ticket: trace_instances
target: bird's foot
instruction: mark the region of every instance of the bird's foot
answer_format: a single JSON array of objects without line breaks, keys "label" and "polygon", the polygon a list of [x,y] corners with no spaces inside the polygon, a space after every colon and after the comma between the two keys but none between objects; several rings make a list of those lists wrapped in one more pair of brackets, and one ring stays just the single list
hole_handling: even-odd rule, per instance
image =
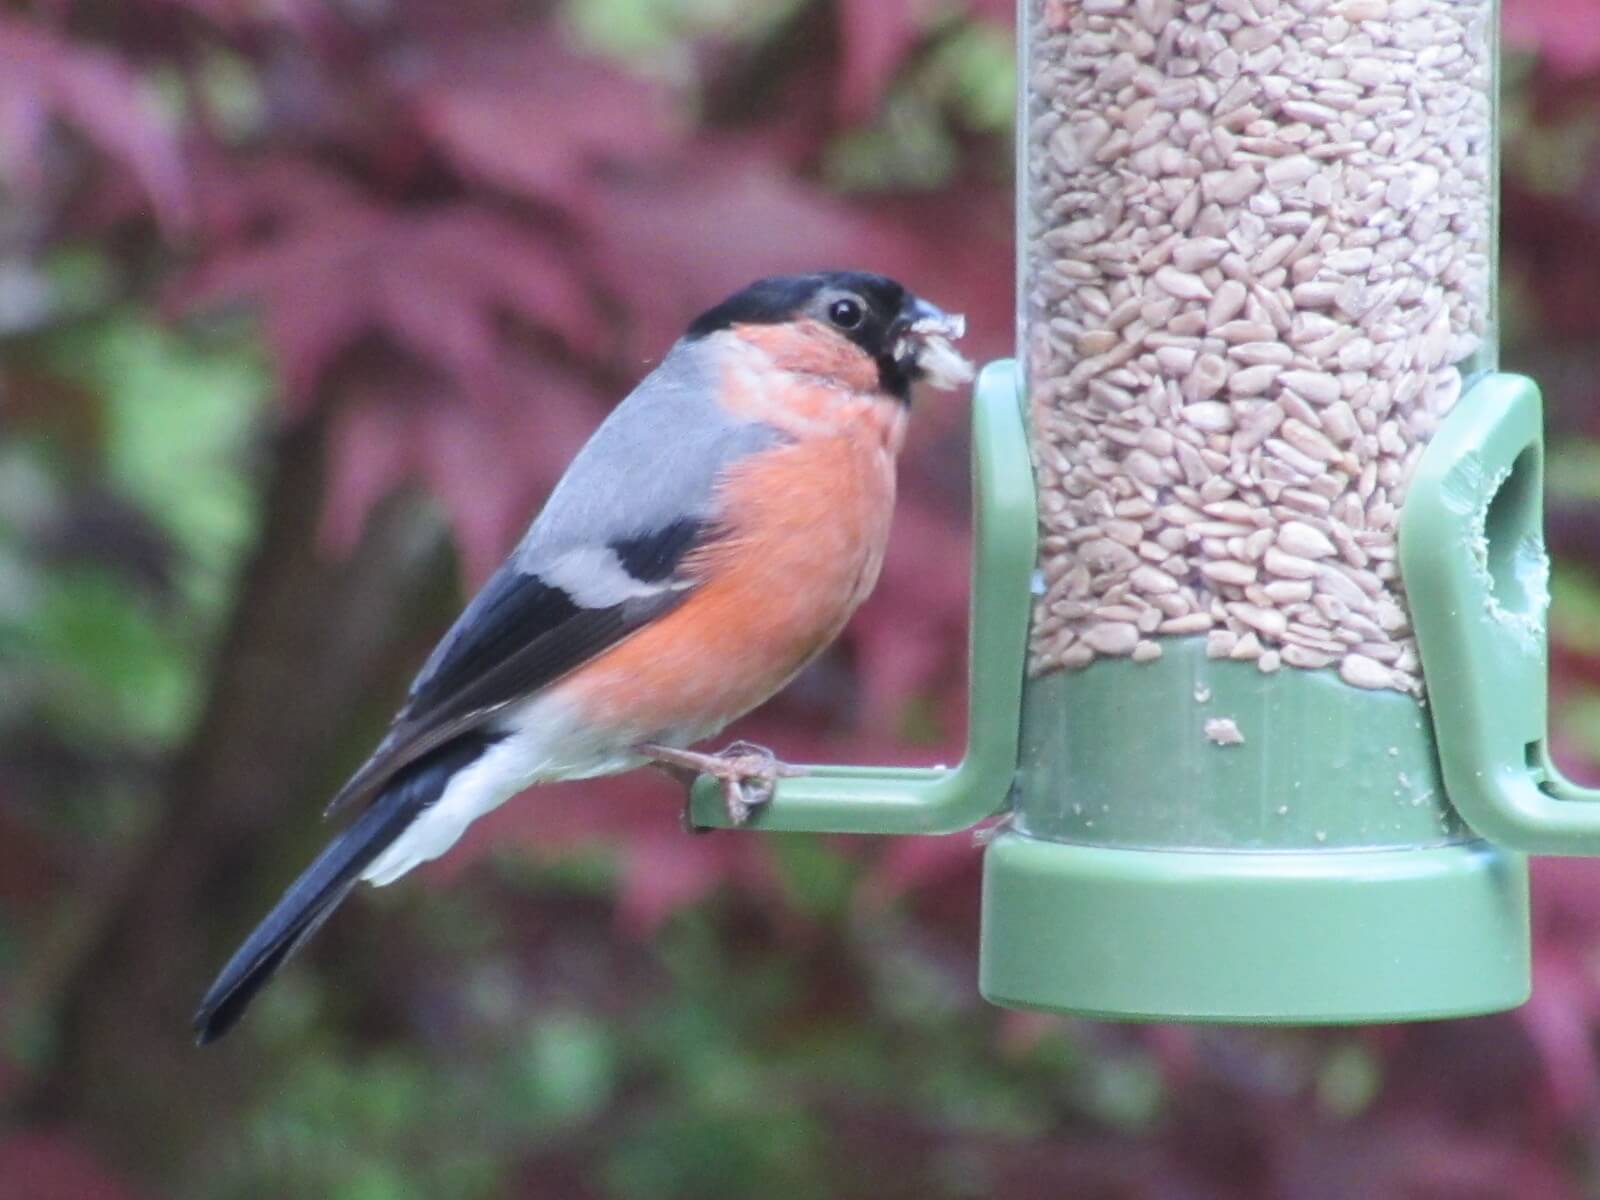
[{"label": "bird's foot", "polygon": [[[770,801],[778,779],[803,775],[802,769],[779,761],[771,750],[740,740],[714,755],[655,744],[643,744],[636,748],[655,765],[685,784],[691,791],[698,777],[703,775],[719,780],[730,824],[738,827],[746,822],[752,809]],[[684,826],[692,831],[700,830],[692,822],[690,805],[685,805]]]}]

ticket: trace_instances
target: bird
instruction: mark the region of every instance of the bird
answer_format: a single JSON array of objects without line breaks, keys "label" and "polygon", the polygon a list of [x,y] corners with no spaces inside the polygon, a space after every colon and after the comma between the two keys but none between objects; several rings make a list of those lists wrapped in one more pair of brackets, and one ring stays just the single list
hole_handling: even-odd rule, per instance
[{"label": "bird", "polygon": [[327,808],[356,810],[220,970],[192,1020],[199,1045],[229,1032],[271,976],[324,924],[360,881],[383,886],[450,849],[471,822],[532,785],[656,766],[690,786],[702,774],[718,780],[731,822],[738,825],[795,769],[764,748],[739,741],[718,754],[691,749],[775,694],[836,638],[877,581],[888,538],[913,382],[954,390],[972,378],[972,366],[951,344],[964,333],[964,317],[946,313],[886,276],[861,271],[824,271],[761,278],[703,312],[579,450],[518,544],[465,608],[425,661],[386,733]]}]

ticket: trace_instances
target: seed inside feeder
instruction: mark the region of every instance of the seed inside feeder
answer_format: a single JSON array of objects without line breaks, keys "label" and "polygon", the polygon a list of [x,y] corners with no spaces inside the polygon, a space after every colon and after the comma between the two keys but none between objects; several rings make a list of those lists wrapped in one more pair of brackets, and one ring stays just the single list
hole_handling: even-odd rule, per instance
[{"label": "seed inside feeder", "polygon": [[1084,666],[1102,656],[1154,659],[1163,637],[1206,635],[1209,655],[1254,661],[1262,670],[1334,668],[1355,687],[1418,690],[1421,676],[1396,566],[1396,528],[1407,482],[1426,442],[1462,391],[1462,370],[1485,366],[1491,353],[1492,0],[1214,0],[1177,6],[1170,0],[1032,1],[1028,21],[1022,333],[1041,501],[1041,567],[1048,586],[1036,602],[1031,663],[1036,672]]}]

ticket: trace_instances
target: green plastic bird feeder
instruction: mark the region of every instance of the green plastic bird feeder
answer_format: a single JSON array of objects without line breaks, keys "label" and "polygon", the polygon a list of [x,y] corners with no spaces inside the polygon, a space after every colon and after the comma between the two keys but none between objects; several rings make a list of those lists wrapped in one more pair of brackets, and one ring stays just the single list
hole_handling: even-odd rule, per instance
[{"label": "green plastic bird feeder", "polygon": [[[1600,804],[1559,775],[1546,752],[1546,605],[1540,399],[1532,382],[1497,373],[1494,287],[1496,6],[1492,0],[1240,0],[1193,19],[1171,0],[1023,0],[1019,179],[1019,358],[984,370],[973,398],[975,524],[968,754],[954,769],[820,767],[781,784],[752,830],[944,834],[1006,812],[985,853],[980,990],[995,1004],[1111,1018],[1280,1023],[1367,1022],[1459,1016],[1513,1008],[1530,990],[1526,853],[1600,854]],[[704,825],[726,824],[715,788],[701,783],[693,815]]]}]

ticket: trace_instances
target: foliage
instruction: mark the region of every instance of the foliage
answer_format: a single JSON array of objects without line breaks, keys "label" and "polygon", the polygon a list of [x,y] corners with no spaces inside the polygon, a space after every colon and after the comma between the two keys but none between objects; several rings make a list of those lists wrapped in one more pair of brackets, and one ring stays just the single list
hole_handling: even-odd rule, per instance
[{"label": "foliage", "polygon": [[[965,837],[897,842],[682,836],[669,791],[644,778],[566,788],[502,811],[421,881],[354,904],[270,994],[233,1047],[202,1056],[176,1044],[204,968],[304,856],[326,786],[350,765],[454,601],[431,588],[430,522],[394,499],[419,488],[446,514],[466,586],[491,568],[587,431],[700,305],[755,274],[830,261],[895,272],[972,315],[982,357],[1010,346],[1010,5],[990,0],[620,0],[315,3],[311,0],[54,0],[0,9],[0,638],[0,1088],[11,1108],[0,1154],[7,1197],[237,1196],[842,1197],[1580,1197],[1597,1187],[1600,877],[1582,862],[1538,864],[1536,998],[1516,1015],[1452,1024],[1316,1034],[1119,1028],[990,1011],[973,996],[977,851]],[[1595,212],[1600,44],[1576,0],[1507,0],[1503,311],[1507,363],[1541,379],[1551,404],[1559,735],[1574,771],[1600,761],[1599,312]],[[963,715],[965,445],[961,412],[921,406],[886,578],[841,645],[746,730],[795,756],[917,762],[953,755]],[[242,804],[183,784],[241,776],[254,788]],[[277,688],[273,730],[242,716],[249,694]]]}]

